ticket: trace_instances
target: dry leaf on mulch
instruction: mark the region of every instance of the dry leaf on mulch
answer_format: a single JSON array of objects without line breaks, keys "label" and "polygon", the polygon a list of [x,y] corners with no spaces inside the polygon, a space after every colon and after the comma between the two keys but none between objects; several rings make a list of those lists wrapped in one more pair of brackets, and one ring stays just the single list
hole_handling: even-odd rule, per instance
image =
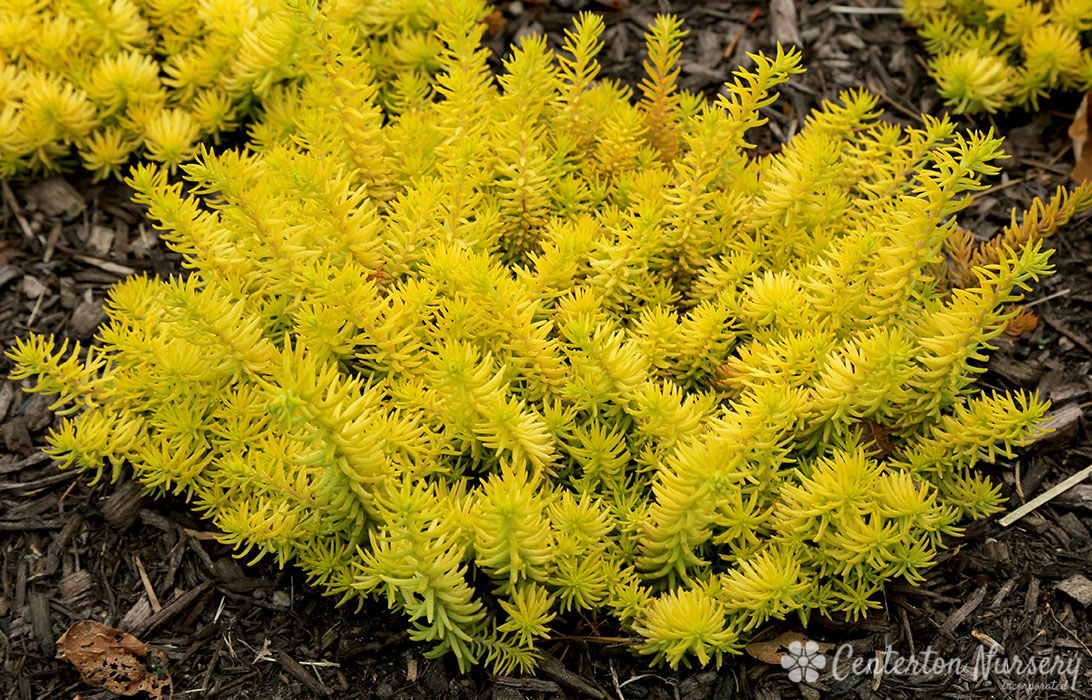
[{"label": "dry leaf on mulch", "polygon": [[811,641],[815,643],[819,653],[823,654],[833,649],[833,644],[811,640],[800,631],[787,631],[774,639],[760,642],[753,642],[746,645],[745,650],[748,655],[762,662],[776,666],[780,664],[785,651],[789,649],[789,645],[793,642],[797,642],[801,644]]},{"label": "dry leaf on mulch", "polygon": [[[146,644],[129,634],[90,620],[75,622],[57,641],[57,658],[67,660],[77,668],[84,682],[123,695],[134,695],[143,691],[155,698],[165,698],[165,691],[171,687],[171,680],[166,671],[166,657],[162,652],[150,650]],[[152,670],[146,665],[146,660],[151,662]]]},{"label": "dry leaf on mulch", "polygon": [[1070,175],[1074,181],[1079,182],[1086,180],[1092,180],[1092,147],[1088,143],[1089,131],[1088,94],[1086,94],[1079,107],[1073,122],[1069,127],[1068,134],[1072,141],[1075,160],[1075,165]]}]

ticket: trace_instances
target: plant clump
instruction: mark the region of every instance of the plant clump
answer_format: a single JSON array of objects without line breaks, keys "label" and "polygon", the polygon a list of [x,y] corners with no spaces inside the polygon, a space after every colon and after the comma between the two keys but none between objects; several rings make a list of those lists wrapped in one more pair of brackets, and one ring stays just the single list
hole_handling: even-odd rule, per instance
[{"label": "plant clump", "polygon": [[[254,119],[250,134],[259,144],[290,131],[300,102],[308,100],[307,16],[298,0],[6,0],[0,11],[0,178],[69,169],[78,162],[98,179],[123,173],[134,153],[172,168],[193,158],[201,141],[220,142],[220,136]],[[382,107],[396,112],[407,100],[427,96],[429,75],[436,70],[439,45],[434,31],[438,0],[327,0],[322,3],[328,22],[345,34],[355,53],[365,58]]]},{"label": "plant clump", "polygon": [[125,468],[150,491],[181,493],[245,556],[295,563],[320,587],[347,602],[375,596],[408,617],[413,637],[467,666],[485,662],[500,672],[534,667],[541,642],[587,615],[607,613],[656,664],[718,663],[775,619],[867,615],[888,580],[917,582],[962,518],[985,516],[1001,508],[1000,490],[978,467],[1037,436],[1047,405],[1030,394],[978,392],[973,384],[997,338],[1021,315],[1016,305],[1035,280],[1052,271],[1042,239],[1092,202],[1092,185],[1064,193],[979,247],[954,221],[1002,155],[1000,139],[927,117],[921,129],[884,122],[871,95],[854,90],[813,113],[791,142],[763,154],[750,143],[778,86],[802,70],[796,51],[757,56],[711,103],[676,86],[682,29],[674,18],[660,16],[649,30],[647,72],[638,93],[597,75],[602,19],[583,14],[555,55],[540,36],[527,37],[492,77],[481,45],[483,6],[475,0],[453,0],[440,17],[436,100],[414,100],[385,120],[366,61],[322,8],[303,8],[310,89],[290,138],[270,139],[260,150],[207,152],[182,167],[189,189],[152,164],[136,167],[128,181],[188,269],[173,279],[129,278],[110,292],[106,322],[89,348],[32,336],[9,349],[19,378],[52,395],[68,419],[50,436],[51,454],[63,464],[117,480]]},{"label": "plant clump", "polygon": [[1040,100],[1057,91],[1086,91],[1092,88],[1092,54],[1086,41],[1087,32],[1092,28],[1092,0],[904,0],[904,16],[916,27],[932,57],[929,63],[930,70],[946,103],[955,113],[1007,111],[1014,108],[1038,109]]}]

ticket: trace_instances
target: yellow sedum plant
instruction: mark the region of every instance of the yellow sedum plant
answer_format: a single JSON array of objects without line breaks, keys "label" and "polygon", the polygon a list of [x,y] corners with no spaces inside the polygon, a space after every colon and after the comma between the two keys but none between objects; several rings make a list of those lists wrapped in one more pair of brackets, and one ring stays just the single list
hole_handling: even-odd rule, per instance
[{"label": "yellow sedum plant", "polygon": [[96,344],[83,349],[32,336],[9,349],[17,379],[31,379],[69,416],[49,440],[60,463],[116,480],[126,468],[151,491],[183,493],[243,556],[297,564],[320,587],[347,602],[377,596],[409,618],[413,636],[466,667],[483,662],[500,672],[534,668],[541,643],[586,615],[608,613],[657,664],[719,663],[775,619],[866,615],[887,580],[918,581],[960,519],[995,513],[1003,498],[977,467],[1033,439],[1048,407],[1031,395],[976,392],[973,382],[1031,282],[1052,271],[1041,238],[1092,203],[1089,185],[1011,227],[952,284],[943,257],[958,214],[994,167],[1002,143],[990,134],[960,134],[947,119],[908,129],[880,120],[873,96],[852,91],[814,113],[792,142],[765,156],[747,142],[779,85],[801,70],[798,52],[757,55],[712,104],[674,84],[682,30],[673,18],[659,17],[649,31],[648,75],[638,101],[627,88],[597,77],[602,18],[583,14],[555,56],[540,37],[525,38],[494,79],[487,69],[479,1],[455,0],[441,18],[437,100],[407,100],[403,112],[383,122],[375,87],[356,79],[366,68],[324,13],[315,11],[307,41],[309,96],[294,118],[294,136],[248,152],[205,153],[183,167],[189,190],[155,166],[137,167],[128,180],[188,269],[172,280],[132,277],[112,290]]},{"label": "yellow sedum plant", "polygon": [[[251,136],[258,142],[291,136],[301,95],[308,92],[306,57],[315,17],[299,0],[6,0],[0,8],[0,178],[84,167],[98,179],[121,174],[134,153],[173,169],[194,157],[201,141],[220,142],[220,134],[254,119]],[[324,21],[338,28],[341,42],[351,46],[369,70],[368,82],[377,85],[379,105],[392,112],[402,108],[407,98],[425,99],[441,46],[433,31],[439,0],[323,0]]]},{"label": "yellow sedum plant", "polygon": [[947,105],[956,113],[1008,111],[1013,108],[1038,109],[1039,99],[1057,91],[1086,91],[1092,88],[1092,54],[1086,40],[1088,31],[1092,28],[1092,0],[903,0],[904,15],[917,29],[932,57],[929,63],[930,70]]}]

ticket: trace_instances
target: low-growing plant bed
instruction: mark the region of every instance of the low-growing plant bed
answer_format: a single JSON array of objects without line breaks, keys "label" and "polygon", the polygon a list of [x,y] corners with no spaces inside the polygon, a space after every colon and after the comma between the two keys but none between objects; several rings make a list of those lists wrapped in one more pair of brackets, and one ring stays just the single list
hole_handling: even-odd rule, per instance
[{"label": "low-growing plant bed", "polygon": [[[603,627],[594,623],[589,629],[588,639],[565,642],[563,639],[550,643],[548,651],[558,656],[562,656],[564,660],[562,668],[567,666],[570,671],[582,672],[588,675],[598,678],[608,692],[611,690],[610,672],[613,667],[617,673],[617,669],[632,669],[634,661],[625,651],[632,643],[624,643],[615,638],[620,634],[615,626],[609,625]],[[345,642],[346,651],[340,648],[344,639],[349,636],[338,632],[328,634],[327,639],[333,639],[325,649],[321,648],[322,644],[326,643],[326,639],[321,642],[320,646],[298,647],[291,650],[277,649],[275,644],[263,654],[260,644],[253,644],[256,648],[254,658],[259,659],[269,658],[271,664],[275,663],[277,668],[292,682],[300,684],[302,688],[309,689],[302,692],[321,692],[321,687],[327,683],[336,683],[326,676],[326,668],[321,666],[306,666],[302,667],[297,664],[293,665],[292,661],[302,658],[299,653],[302,649],[307,657],[306,661],[314,661],[320,657],[332,659],[336,652],[332,651],[335,643],[346,655],[345,658],[353,659],[353,643],[359,644],[357,651],[363,650],[364,654],[379,649],[389,649],[390,643],[401,644],[396,638],[392,640],[379,635],[374,639],[364,642]],[[205,564],[211,564],[211,571],[218,571],[221,581],[217,589],[222,596],[229,597],[231,593],[236,596],[243,596],[247,594],[235,592],[231,588],[244,589],[248,586],[254,586],[253,582],[247,583],[244,576],[240,576],[225,557],[225,551],[210,543],[201,544],[199,539],[197,545],[193,545],[186,537],[185,533],[179,534],[177,530],[168,523],[146,515],[141,522],[151,524],[147,527],[159,527],[166,533],[171,546],[171,552],[178,548],[180,543],[185,543],[179,550],[183,553],[178,555],[180,563],[184,559],[190,567],[197,566],[197,568],[184,569],[180,564],[176,566],[176,570],[173,574],[170,565],[171,557],[167,556],[168,567],[161,570],[163,576],[176,577],[179,572],[184,572],[189,576],[188,583],[195,583],[200,587],[200,578],[208,575],[200,573]],[[425,693],[426,698],[428,692],[437,692],[438,687],[437,669],[443,670],[432,662],[426,662],[422,660],[418,660],[413,656],[415,648],[407,645],[403,647],[410,656],[412,663],[407,662],[403,670],[401,662],[397,668],[391,668],[392,674],[389,678],[378,677],[374,679],[368,679],[361,681],[366,685],[373,682],[364,693],[363,697],[369,697],[368,693],[377,693],[381,696],[386,693],[398,692],[404,688],[416,688],[413,692]],[[738,664],[733,664],[728,668],[733,669],[726,672],[719,678],[723,680],[717,680],[717,676],[712,677],[699,675],[689,678],[683,688],[688,692],[702,693],[709,694],[714,692],[717,687],[723,689],[738,682],[744,683],[744,687],[753,687],[754,679],[746,681],[729,681],[723,679],[730,679],[739,667]],[[940,582],[943,578],[938,578],[923,589],[931,592],[942,605],[953,605],[953,610],[959,606],[954,604],[957,600],[961,606],[964,601],[957,596],[963,595],[964,591],[959,590],[960,587],[968,588],[968,581],[956,582],[957,588],[953,590],[958,595],[950,595],[953,591],[952,589],[947,589]],[[986,568],[992,568],[998,571],[1004,571],[1006,566],[1014,567],[1019,565],[1022,552],[1014,557],[1011,551],[1006,558],[997,553],[996,546],[991,546],[988,542],[982,545],[987,554],[982,559]],[[261,587],[248,592],[247,599],[254,601],[251,605],[272,611],[275,614],[282,614],[287,615],[290,614],[277,612],[284,609],[283,602],[284,602],[283,589],[281,598],[266,595]],[[898,589],[890,595],[906,596],[905,600],[911,601],[900,610],[909,610],[914,616],[914,620],[919,619],[918,613],[922,608],[914,604],[915,595],[928,595],[924,593],[918,594],[911,591],[904,591]],[[835,627],[832,634],[839,635],[859,634],[862,629],[867,630],[869,625],[880,625],[880,629],[888,629],[885,618],[877,622],[869,620],[863,628],[858,627],[855,632],[853,627]],[[194,637],[190,642],[195,654],[202,653],[211,642],[206,643],[206,639],[216,638],[215,626],[211,635],[208,628],[201,634],[210,635],[203,638]],[[575,682],[572,678],[568,678],[554,667],[554,675],[549,682],[556,684],[560,687],[566,687],[570,693],[575,692],[570,685],[566,685],[565,680],[571,684]],[[889,609],[888,619],[898,623],[889,629],[897,629],[903,635],[903,627],[912,630],[908,623],[904,624],[900,613],[895,609]],[[761,684],[767,681],[774,684],[772,687],[782,686],[786,692],[793,687],[782,679],[776,678],[772,672],[758,679],[758,683]],[[475,687],[476,682],[472,679],[469,686],[464,685],[457,681],[453,687],[449,682],[449,692],[458,693],[462,692],[475,693],[480,689]],[[572,663],[574,650],[589,650],[592,654],[586,658],[588,664],[585,668],[581,663]],[[201,600],[206,608],[211,605],[217,607],[214,600],[217,595],[207,591],[201,591],[196,600]],[[217,556],[216,561],[203,562],[203,557],[196,554],[194,547],[207,548]],[[1030,595],[1033,600],[1035,596],[1030,594],[1031,580],[1015,579],[1017,581],[1011,585],[1014,589],[1018,584],[1025,593],[1025,601]],[[151,557],[142,557],[143,566],[150,569],[153,573],[151,580],[156,582],[152,584],[153,590],[157,583],[161,583],[162,579],[156,579],[155,566],[148,563]],[[1062,321],[1051,317],[1053,321],[1066,330],[1073,337],[1080,338],[1079,329],[1075,330]],[[640,681],[626,685],[622,692],[636,692],[636,688],[648,685],[646,681]],[[972,598],[983,585],[972,579],[969,583],[973,586],[966,593]],[[601,657],[598,656],[597,650],[604,650],[610,652],[610,662],[604,665]],[[535,689],[530,685],[525,684],[521,687],[517,682],[516,687],[519,692],[530,692]],[[259,620],[253,620],[250,635],[259,634],[257,624],[265,621]],[[899,681],[893,679],[888,681],[895,693],[899,691]],[[1030,347],[1027,340],[1021,340],[1021,345],[1013,346],[1017,352],[1021,352],[1020,348]],[[191,530],[203,527],[197,521],[187,523]],[[391,621],[387,626],[396,629],[403,623]],[[326,609],[327,602],[316,602],[318,609]],[[354,618],[350,616],[344,618],[346,626],[351,625]],[[619,683],[625,682],[629,677],[623,670]],[[1079,541],[1079,537],[1074,537],[1067,543],[1067,547]],[[810,632],[814,635],[818,634],[825,630],[830,630],[830,627],[819,627],[820,632]],[[972,558],[970,566],[984,566]],[[942,577],[948,574],[944,569],[934,570],[942,572],[938,575]],[[211,679],[215,675],[207,670],[212,666],[205,666],[204,671],[209,673]],[[207,618],[215,615],[216,610],[209,610]],[[73,494],[82,492],[82,487],[73,490]],[[198,611],[197,617],[204,616],[206,611]],[[904,636],[904,641],[909,641],[908,637],[913,637],[912,633]],[[289,578],[284,580],[291,580],[297,574],[288,574]],[[968,631],[957,627],[964,636]],[[1002,599],[998,605],[1006,605],[1006,600]],[[837,640],[837,637],[831,637],[829,632],[827,638]],[[928,616],[927,610],[922,612],[922,616]],[[1065,573],[1064,565],[1058,572]],[[191,592],[196,586],[192,587],[186,586]],[[260,663],[256,666],[260,673],[261,667]],[[259,595],[254,591],[263,591],[263,594]],[[18,571],[15,571],[15,578],[18,579]],[[954,636],[956,630],[949,630]],[[501,685],[497,688],[512,687]],[[654,690],[649,691],[646,687],[646,692],[658,692]],[[217,644],[222,651],[224,646]],[[962,550],[955,556],[960,557]],[[140,580],[139,576],[131,581]],[[1071,339],[1067,342],[1072,343],[1076,342]],[[305,673],[299,673],[301,667]],[[632,675],[638,671],[632,671],[629,675]],[[1049,382],[1043,386],[1050,387]],[[984,604],[992,602],[987,599]],[[756,671],[762,667],[754,667]],[[1047,569],[1048,576],[1052,573]],[[922,645],[919,637],[918,644]],[[941,555],[942,559],[948,555]],[[56,575],[54,572],[47,575]],[[228,686],[221,684],[222,688]],[[1034,365],[1034,360],[1029,364]],[[982,229],[988,229],[985,225]],[[990,381],[998,381],[996,378]],[[119,616],[123,612],[119,610]],[[546,670],[552,667],[546,666]],[[1066,619],[1063,614],[1062,620]],[[66,487],[72,483],[68,482]],[[1081,350],[1077,350],[1078,355]],[[216,624],[220,624],[218,619]],[[974,544],[969,546],[973,548]],[[35,424],[40,421],[36,420]]]}]

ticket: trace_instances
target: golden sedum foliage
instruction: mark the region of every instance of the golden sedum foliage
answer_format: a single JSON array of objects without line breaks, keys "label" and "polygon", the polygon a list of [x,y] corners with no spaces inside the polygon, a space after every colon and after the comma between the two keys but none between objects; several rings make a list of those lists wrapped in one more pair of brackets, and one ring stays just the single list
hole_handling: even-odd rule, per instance
[{"label": "golden sedum foliage", "polygon": [[[303,59],[310,19],[297,0],[6,0],[0,8],[0,177],[45,172],[71,167],[77,161],[99,178],[120,174],[134,152],[173,168],[193,157],[201,141],[219,142],[219,135],[256,117],[252,135],[261,142],[273,133],[279,138],[290,132],[300,94],[308,89]],[[364,57],[380,91],[379,104],[395,111],[405,87],[427,95],[427,76],[436,70],[439,47],[433,31],[438,0],[324,0],[325,20],[343,32],[342,42]],[[259,106],[269,104],[274,116],[267,119]]]},{"label": "golden sedum foliage", "polygon": [[1038,100],[1056,91],[1084,91],[1092,88],[1092,54],[1086,41],[1087,33],[1092,27],[1092,0],[904,0],[904,16],[916,26],[932,58],[928,63],[942,95],[954,112],[1006,111],[1014,107],[1038,109]]},{"label": "golden sedum foliage", "polygon": [[[32,377],[71,416],[50,440],[60,462],[116,479],[126,464],[148,489],[184,493],[244,555],[295,562],[320,586],[348,601],[377,596],[410,617],[413,636],[468,666],[483,661],[501,672],[533,667],[541,641],[598,611],[609,613],[657,663],[719,662],[774,618],[866,614],[891,578],[917,582],[959,520],[997,511],[1000,491],[975,467],[1031,439],[1047,407],[1031,395],[976,393],[972,382],[1030,283],[1051,270],[1040,238],[1092,203],[1092,186],[1058,198],[980,250],[958,232],[953,218],[995,168],[1001,142],[990,134],[961,134],[945,119],[906,129],[880,120],[873,96],[853,91],[815,113],[791,142],[764,156],[747,142],[780,84],[801,70],[797,52],[756,57],[712,104],[675,87],[680,26],[664,16],[650,29],[648,71],[639,99],[615,82],[597,79],[602,19],[585,14],[555,56],[541,38],[527,38],[493,79],[480,44],[482,5],[456,0],[444,11],[435,101],[406,98],[402,112],[384,122],[366,64],[323,12],[311,11],[306,46],[309,93],[293,115],[293,139],[268,138],[262,150],[201,155],[185,169],[189,194],[162,169],[139,167],[129,180],[189,272],[172,280],[133,277],[113,289],[97,344],[61,349],[39,336],[11,348],[19,379]],[[965,264],[954,288],[943,260],[946,244]]]}]

